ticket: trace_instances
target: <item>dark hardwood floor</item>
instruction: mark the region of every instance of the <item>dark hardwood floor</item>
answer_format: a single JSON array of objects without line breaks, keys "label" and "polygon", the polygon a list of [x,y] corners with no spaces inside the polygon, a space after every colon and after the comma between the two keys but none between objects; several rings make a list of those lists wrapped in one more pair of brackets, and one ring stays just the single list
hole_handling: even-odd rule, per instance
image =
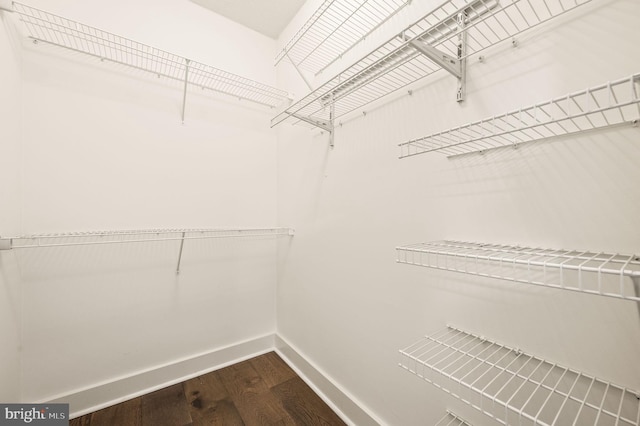
[{"label": "dark hardwood floor", "polygon": [[343,421],[317,396],[274,351],[195,378],[87,415],[71,420],[69,426],[151,426],[244,425],[248,426],[269,425],[346,425]]}]

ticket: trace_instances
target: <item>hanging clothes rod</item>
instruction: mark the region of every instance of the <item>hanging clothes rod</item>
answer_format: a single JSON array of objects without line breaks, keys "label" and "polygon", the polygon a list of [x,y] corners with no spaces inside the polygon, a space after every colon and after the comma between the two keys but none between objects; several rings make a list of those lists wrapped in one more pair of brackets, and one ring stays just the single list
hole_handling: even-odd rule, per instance
[{"label": "hanging clothes rod", "polygon": [[294,236],[294,230],[290,228],[245,228],[241,229],[163,229],[129,230],[99,231],[64,233],[30,235],[11,237],[0,237],[0,250],[35,248],[93,245],[152,242],[165,241],[179,241],[199,239],[229,238],[280,236]]}]

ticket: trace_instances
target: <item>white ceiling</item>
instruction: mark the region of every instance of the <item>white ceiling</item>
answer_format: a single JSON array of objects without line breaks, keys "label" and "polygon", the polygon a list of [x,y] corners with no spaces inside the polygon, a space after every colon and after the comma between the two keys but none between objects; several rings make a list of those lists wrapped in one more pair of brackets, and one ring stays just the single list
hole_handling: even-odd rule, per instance
[{"label": "white ceiling", "polygon": [[278,37],[282,31],[301,7],[305,0],[190,0],[223,16],[274,39]]}]

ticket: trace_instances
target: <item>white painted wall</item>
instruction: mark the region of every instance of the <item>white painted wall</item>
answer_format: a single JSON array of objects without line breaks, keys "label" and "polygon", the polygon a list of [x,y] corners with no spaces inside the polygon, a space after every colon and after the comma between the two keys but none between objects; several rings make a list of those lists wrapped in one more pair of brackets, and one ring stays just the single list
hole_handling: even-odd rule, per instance
[{"label": "white painted wall", "polygon": [[[269,127],[272,110],[193,89],[188,94],[185,125],[181,121],[182,85],[39,44],[25,42],[21,74],[17,70],[4,30],[0,43],[4,90],[12,88],[11,97],[0,100],[0,106],[13,127],[2,129],[2,147],[11,185],[2,187],[2,198],[21,209],[21,226],[3,225],[1,232],[26,234],[94,230],[199,227],[211,228],[262,227],[276,225],[276,134]],[[185,242],[180,275],[175,274],[179,242],[50,248],[2,253],[1,336],[10,339],[11,345],[3,345],[2,377],[16,370],[15,313],[4,307],[9,305],[6,256],[16,259],[22,275],[23,307],[23,401],[47,401],[64,396],[275,332],[276,242],[271,239],[206,240]],[[276,81],[272,61],[276,43],[184,0],[91,2],[71,0],[34,1],[29,4],[266,83]],[[16,391],[3,382],[1,399],[15,399]],[[13,109],[23,105],[23,126]],[[4,351],[11,361],[5,365]]]},{"label": "white painted wall", "polygon": [[[399,160],[397,143],[640,72],[640,61],[635,44],[640,35],[636,17],[640,15],[640,3],[634,0],[594,0],[590,5],[520,37],[520,47],[513,49],[507,44],[485,52],[486,64],[471,60],[468,79],[468,100],[460,106],[454,100],[455,80],[442,72],[430,77],[419,90],[355,117],[336,130],[335,149],[329,150],[326,135],[286,124],[279,125],[278,180],[280,222],[296,224],[296,239],[282,252],[278,288],[278,333],[386,425],[432,425],[451,407],[476,424],[492,424],[489,420],[397,367],[399,348],[450,324],[639,390],[640,317],[635,303],[395,264],[395,247],[400,244],[447,239],[632,253],[640,253],[640,235],[637,224],[640,209],[639,128],[617,128],[453,160],[434,154]],[[279,68],[281,86],[304,95],[300,81],[285,63]],[[397,18],[408,23],[418,18],[414,11],[437,5],[439,1],[416,1]],[[299,28],[305,8],[291,26]]]},{"label": "white painted wall", "polygon": [[[0,200],[2,200],[0,211],[0,236],[11,235],[20,231],[20,209],[21,205],[20,188],[21,129],[22,111],[21,90],[22,86],[20,77],[21,61],[20,45],[13,25],[6,17],[5,12],[0,12],[0,57],[2,61],[0,68],[0,126],[2,130],[0,136],[0,170],[2,170],[2,183],[0,187]],[[20,400],[20,346],[21,310],[21,285],[15,257],[11,251],[0,251],[0,342],[0,397],[0,401],[14,402]]]}]

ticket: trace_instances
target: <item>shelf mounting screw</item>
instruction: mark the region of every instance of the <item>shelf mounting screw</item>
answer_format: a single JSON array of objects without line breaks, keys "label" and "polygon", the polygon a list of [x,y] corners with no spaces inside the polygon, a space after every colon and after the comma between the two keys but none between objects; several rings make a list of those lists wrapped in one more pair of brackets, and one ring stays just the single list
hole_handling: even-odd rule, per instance
[{"label": "shelf mounting screw", "polygon": [[512,39],[512,47],[518,47],[519,43],[517,39],[513,38],[515,39]]}]

